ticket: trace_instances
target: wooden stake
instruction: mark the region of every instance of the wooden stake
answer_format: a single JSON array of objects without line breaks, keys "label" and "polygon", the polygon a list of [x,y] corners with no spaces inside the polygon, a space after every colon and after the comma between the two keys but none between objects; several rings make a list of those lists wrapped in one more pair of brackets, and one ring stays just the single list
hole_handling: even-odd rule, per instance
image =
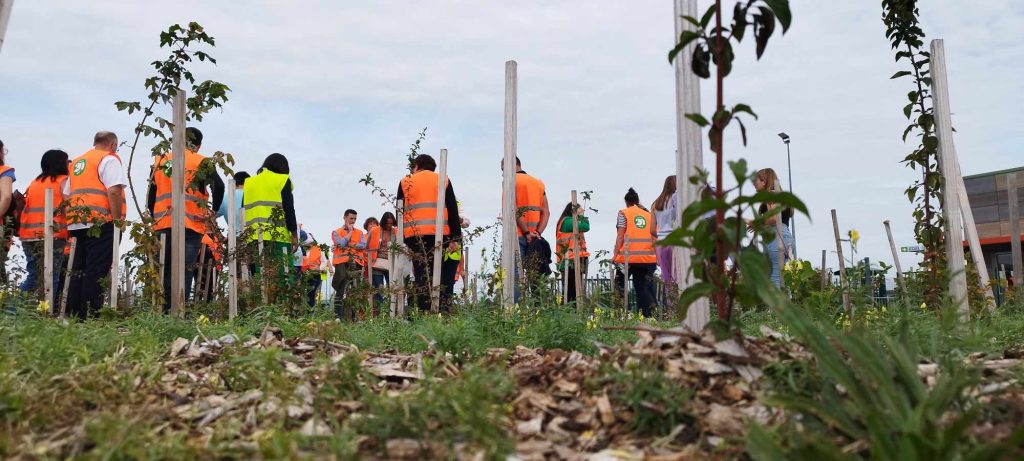
[{"label": "wooden stake", "polygon": [[957,192],[955,180],[956,153],[953,144],[948,88],[943,41],[939,39],[930,41],[931,60],[930,65],[933,81],[932,92],[936,135],[938,139],[939,165],[943,179],[942,184],[945,245],[949,278],[949,295],[955,304],[961,321],[966,321],[969,317],[965,263],[963,247],[963,231],[961,227],[963,220],[959,193]]},{"label": "wooden stake", "polygon": [[1009,217],[1009,224],[1012,266],[1014,287],[1018,292],[1022,291],[1021,284],[1024,279],[1024,262],[1022,262],[1020,214],[1018,195],[1018,183],[1017,172],[1011,172],[1006,174],[1007,178],[1007,186]]},{"label": "wooden stake", "polygon": [[204,293],[204,286],[205,268],[207,248],[206,244],[201,244],[200,252],[198,261],[198,265],[195,271],[195,278],[193,294],[192,298],[194,303],[201,302],[202,298],[201,294]]},{"label": "wooden stake", "polygon": [[431,308],[434,313],[439,312],[441,287],[441,270],[443,255],[442,249],[444,234],[443,229],[444,223],[444,213],[446,205],[445,196],[447,181],[447,149],[441,149],[439,163],[438,167],[439,171],[439,175],[437,197],[437,205],[434,226],[435,230],[433,254],[433,268],[431,282]]},{"label": "wooden stake", "polygon": [[899,257],[892,233],[889,219],[883,222],[887,235],[894,262],[894,266],[896,270],[897,283],[902,289],[903,285],[903,276]]},{"label": "wooden stake", "polygon": [[406,297],[405,288],[405,269],[404,258],[401,265],[396,259],[400,257],[405,258],[404,245],[404,226],[404,200],[398,200],[396,204],[396,212],[397,232],[393,234],[393,239],[394,245],[391,246],[397,250],[392,250],[392,268],[397,269],[400,265],[403,269],[397,278],[395,275],[397,271],[393,270],[391,274],[393,312],[397,312],[399,316],[404,318],[405,314]]},{"label": "wooden stake", "polygon": [[110,274],[110,307],[116,310],[118,306],[118,290],[120,286],[120,266],[119,262],[120,256],[119,248],[120,244],[120,229],[116,223],[113,227],[112,264]]},{"label": "wooden stake", "polygon": [[227,227],[228,239],[228,256],[225,258],[229,265],[228,295],[229,309],[229,320],[233,320],[237,315],[237,296],[238,270],[237,266],[238,262],[237,255],[237,246],[235,230],[237,209],[236,208],[236,181],[232,178],[228,180],[227,191],[229,205],[228,208],[228,223]]},{"label": "wooden stake", "polygon": [[838,224],[836,210],[832,208],[831,213],[832,219],[838,258],[839,262],[840,284],[844,308],[846,310],[847,314],[852,316],[853,314],[845,271],[845,260],[842,252],[841,237]]},{"label": "wooden stake", "polygon": [[503,275],[502,298],[502,305],[507,308],[512,306],[515,302],[515,282],[516,255],[518,248],[516,213],[515,177],[516,171],[515,160],[517,153],[517,62],[508,60],[505,64],[505,101],[504,124],[504,139],[502,223],[502,269]]},{"label": "wooden stake", "polygon": [[[681,220],[682,210],[699,199],[700,192],[697,186],[689,183],[689,177],[703,167],[702,128],[694,122],[685,118],[686,114],[701,113],[700,80],[691,70],[692,53],[696,43],[690,43],[675,59],[676,123],[677,144],[675,169],[677,185],[678,212],[674,218],[676,225]],[[703,12],[698,10],[697,0],[674,0],[675,33],[672,44],[676,44],[681,33],[686,30],[695,30],[695,26],[683,19],[684,16],[697,17]],[[691,270],[691,254],[689,250],[681,247],[674,247],[673,252],[674,278],[680,289],[687,287],[693,283]],[[710,320],[710,304],[705,296],[694,302],[689,308],[683,323],[692,331],[701,331]]]},{"label": "wooden stake", "polygon": [[258,228],[258,244],[257,251],[258,249],[257,261],[261,268],[260,286],[262,303],[265,304],[268,302],[267,284],[267,261],[265,261],[263,255],[264,245],[264,241],[262,228]]},{"label": "wooden stake", "polygon": [[185,194],[186,134],[185,90],[178,88],[175,93],[173,103],[172,160],[171,204],[172,216],[171,237],[170,241],[171,255],[170,267],[171,273],[171,312],[180,317],[184,315],[186,294],[184,290],[185,274]]},{"label": "wooden stake", "polygon": [[72,236],[69,241],[70,248],[66,271],[64,279],[64,283],[62,288],[60,312],[59,318],[63,319],[65,315],[67,303],[70,281],[71,281],[73,264],[76,250],[77,238]]},{"label": "wooden stake", "polygon": [[581,306],[585,297],[584,293],[582,277],[583,271],[580,252],[583,251],[581,242],[578,222],[580,217],[576,190],[571,190],[572,216],[573,221],[572,234],[574,252],[573,253],[575,292],[577,306]]},{"label": "wooden stake", "polygon": [[[953,184],[956,189],[963,218],[963,227],[966,239],[968,243],[974,264],[979,275],[979,281],[985,293],[986,298],[985,303],[990,311],[995,309],[995,300],[991,285],[987,266],[981,246],[974,218],[960,169],[959,160],[954,163],[954,172]],[[956,155],[955,144],[953,150],[954,158]]]},{"label": "wooden stake", "polygon": [[562,259],[563,266],[562,271],[562,303],[567,305],[568,301],[568,297],[569,265],[569,260],[563,252]]},{"label": "wooden stake", "polygon": [[623,274],[624,272],[624,288],[623,292],[624,300],[624,310],[629,311],[629,282],[630,276],[629,272],[630,238],[627,234],[624,238],[623,252],[624,258]]},{"label": "wooden stake", "polygon": [[53,222],[53,188],[46,188],[44,194],[44,257],[44,268],[43,272],[44,282],[44,299],[49,306],[52,312],[55,306],[54,299],[53,273],[54,269],[54,263],[53,259],[54,247]]},{"label": "wooden stake", "polygon": [[14,0],[0,0],[0,50],[2,50],[9,22]]},{"label": "wooden stake", "polygon": [[830,280],[829,274],[826,265],[826,250],[821,250],[821,291],[825,291],[827,287]]}]

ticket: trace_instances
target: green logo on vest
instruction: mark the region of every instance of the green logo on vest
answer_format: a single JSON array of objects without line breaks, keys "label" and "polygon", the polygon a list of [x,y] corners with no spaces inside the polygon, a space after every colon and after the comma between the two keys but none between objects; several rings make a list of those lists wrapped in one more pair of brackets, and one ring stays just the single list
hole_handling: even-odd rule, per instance
[{"label": "green logo on vest", "polygon": [[646,228],[647,224],[647,223],[646,219],[642,216],[637,216],[635,217],[634,218],[634,224],[636,228],[641,229],[642,229]]},{"label": "green logo on vest", "polygon": [[81,175],[84,171],[86,166],[86,161],[85,159],[81,159],[74,164],[73,169],[73,173],[76,177],[77,176]]}]

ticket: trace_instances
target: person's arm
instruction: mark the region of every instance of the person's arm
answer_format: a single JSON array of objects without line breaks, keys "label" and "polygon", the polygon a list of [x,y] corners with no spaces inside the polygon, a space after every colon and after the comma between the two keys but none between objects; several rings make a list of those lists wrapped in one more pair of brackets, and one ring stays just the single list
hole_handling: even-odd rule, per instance
[{"label": "person's arm", "polygon": [[402,181],[401,180],[398,186],[396,195],[396,199],[399,200],[404,200],[404,193],[402,185]]},{"label": "person's arm", "polygon": [[58,190],[62,197],[55,197],[55,201],[59,199],[59,202],[54,203],[55,216],[57,216],[61,218],[65,224],[65,229],[68,223],[67,218],[67,208],[66,199],[67,195],[63,192],[68,188],[69,179],[65,177]]},{"label": "person's arm", "polygon": [[625,215],[620,211],[617,215],[616,223],[617,235],[616,240],[613,251],[613,257],[618,256],[622,247],[624,242],[625,232]]},{"label": "person's arm", "polygon": [[156,191],[155,183],[151,180],[148,185],[147,192],[146,206],[151,216],[153,216],[155,207]]},{"label": "person's arm", "polygon": [[577,226],[579,232],[584,233],[589,232],[590,228],[589,218],[585,216],[579,215],[579,222]]},{"label": "person's arm", "polygon": [[215,168],[211,176],[212,201],[211,205],[213,210],[219,210],[222,208],[225,191],[225,183],[218,173],[217,175]]},{"label": "person's arm", "polygon": [[9,176],[0,177],[0,216],[4,216],[10,207],[13,199],[13,179]]},{"label": "person's arm", "polygon": [[543,195],[543,200],[540,213],[539,223],[537,229],[538,236],[543,233],[549,223],[550,213],[548,199],[545,192]]},{"label": "person's arm", "polygon": [[123,207],[125,203],[124,189],[124,185],[118,185],[107,188],[107,195],[110,205],[112,219],[116,221],[124,219],[124,209]]},{"label": "person's arm", "polygon": [[332,240],[336,247],[343,248],[347,247],[349,242],[349,235],[347,234],[343,236],[336,231],[332,232]]},{"label": "person's arm", "polygon": [[458,208],[458,203],[451,183],[449,180],[445,193],[445,203],[448,216],[448,225],[450,232],[450,236],[451,240],[456,241],[461,240],[462,234],[461,223],[461,219]]},{"label": "person's arm", "polygon": [[367,235],[365,232],[361,234],[359,241],[355,243],[354,247],[359,250],[365,250],[367,247]]},{"label": "person's arm", "polygon": [[652,211],[651,215],[652,219],[651,218],[650,234],[653,238],[657,239],[657,213]]},{"label": "person's arm", "polygon": [[293,230],[298,228],[298,226],[294,206],[294,199],[292,191],[292,184],[289,178],[285,183],[281,192],[282,202],[282,206],[285,216],[285,226],[292,235],[292,239],[293,243],[297,243],[298,236]]}]

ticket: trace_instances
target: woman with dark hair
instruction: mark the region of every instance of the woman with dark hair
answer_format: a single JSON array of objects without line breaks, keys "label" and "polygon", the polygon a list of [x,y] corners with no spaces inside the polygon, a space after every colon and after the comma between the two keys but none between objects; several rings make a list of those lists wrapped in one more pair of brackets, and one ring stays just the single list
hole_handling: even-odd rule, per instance
[{"label": "woman with dark hair", "polygon": [[629,266],[628,274],[621,268],[617,269],[615,288],[619,290],[626,285],[628,278],[632,278],[637,300],[637,306],[644,317],[650,317],[654,294],[652,279],[656,268],[656,259],[654,247],[654,238],[650,235],[651,214],[640,206],[640,200],[636,191],[631,187],[624,198],[626,206],[618,212],[616,224],[617,234],[614,250],[613,262],[624,265],[628,262]]},{"label": "woman with dark hair", "polygon": [[64,183],[67,181],[69,157],[66,152],[59,150],[49,150],[43,154],[40,162],[41,172],[30,184],[26,190],[24,210],[21,216],[19,233],[26,259],[26,277],[19,289],[24,292],[38,291],[41,300],[41,290],[37,290],[38,280],[43,271],[45,227],[46,223],[45,208],[46,190],[52,190],[53,221],[53,288],[55,293],[60,293],[62,276],[64,249],[68,236],[64,212],[61,206],[65,199],[62,193]]},{"label": "woman with dark hair", "polygon": [[[576,292],[575,269],[574,265],[576,248],[576,243],[573,238],[573,206],[570,201],[565,207],[556,224],[556,246],[557,266],[560,274],[568,274],[566,300],[569,304],[576,301]],[[589,219],[582,214],[582,207],[578,212],[578,222],[576,226],[578,232],[581,279],[585,281],[588,267],[589,255],[584,234],[590,230]],[[565,265],[568,265],[567,271]]]},{"label": "woman with dark hair", "polygon": [[[371,271],[371,278],[374,289],[374,304],[378,311],[384,302],[384,298],[380,288],[389,284],[390,276],[389,251],[390,244],[394,236],[394,227],[396,223],[396,217],[390,212],[385,212],[378,221],[375,217],[368,218],[364,228],[368,232],[367,249],[367,266]],[[371,221],[373,225],[368,227]]]},{"label": "woman with dark hair", "polygon": [[[243,207],[246,217],[246,229],[249,230],[248,241],[250,245],[256,243],[261,237],[264,242],[264,253],[280,267],[280,280],[284,281],[287,277],[284,273],[286,265],[290,264],[290,257],[298,243],[298,226],[294,209],[293,184],[290,179],[288,160],[282,154],[273,153],[266,158],[257,174],[246,179],[243,190]],[[261,266],[257,264],[253,269],[258,272]]]},{"label": "woman with dark hair", "polygon": [[[662,192],[653,203],[651,208],[652,214],[652,224],[650,228],[650,234],[657,239],[663,239],[676,229],[677,223],[681,216],[681,211],[677,208],[676,175],[670,175],[665,180]],[[672,246],[655,246],[657,264],[661,273],[661,278],[669,292],[675,292]]]},{"label": "woman with dark hair", "polygon": [[0,139],[0,218],[2,218],[3,233],[0,242],[0,277],[1,281],[6,283],[7,279],[7,273],[6,268],[7,256],[12,240],[11,231],[13,228],[13,220],[14,216],[12,212],[13,190],[13,183],[16,179],[14,168],[6,165],[6,159],[8,151]]}]

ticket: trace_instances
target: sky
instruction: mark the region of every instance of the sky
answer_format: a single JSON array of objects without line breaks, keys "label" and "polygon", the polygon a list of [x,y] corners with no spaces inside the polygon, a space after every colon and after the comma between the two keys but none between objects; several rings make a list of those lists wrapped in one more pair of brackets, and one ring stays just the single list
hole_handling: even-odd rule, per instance
[{"label": "sky", "polygon": [[[151,62],[166,57],[157,37],[171,24],[197,21],[216,39],[216,67],[202,62],[192,68],[197,78],[221,81],[232,89],[229,102],[198,125],[205,135],[203,152],[232,152],[238,170],[254,172],[268,153],[281,152],[290,159],[298,220],[321,241],[340,224],[344,209],[354,208],[362,218],[383,213],[382,199],[357,180],[369,174],[390,191],[396,189],[410,145],[423,127],[429,128],[421,152],[433,154],[448,148],[450,180],[474,226],[494,223],[500,211],[505,60],[518,61],[518,154],[528,172],[545,181],[553,214],[558,215],[574,190],[593,191],[589,248],[610,250],[615,238],[614,219],[628,187],[635,187],[645,205],[657,198],[666,175],[674,174],[676,133],[674,72],[666,57],[674,39],[672,1],[405,1],[211,2],[180,0],[158,12],[149,1],[19,0],[15,5],[0,58],[0,136],[10,152],[6,162],[17,169],[16,187],[23,190],[39,171],[38,159],[47,148],[62,148],[74,156],[89,150],[94,132],[107,129],[128,138],[139,118],[115,111],[114,102],[142,100]],[[836,208],[841,231],[859,230],[857,257],[892,262],[882,221],[890,219],[897,246],[913,244],[911,207],[902,191],[918,176],[899,162],[915,146],[900,139],[907,122],[902,113],[911,80],[888,80],[899,69],[884,33],[879,2],[792,1],[793,25],[786,35],[775,33],[762,60],[755,60],[751,42],[744,45],[724,88],[726,104],[748,103],[761,118],[747,123],[749,143],[743,147],[737,130],[726,134],[725,159],[746,158],[753,168],[773,167],[787,183],[786,149],[776,134],[784,131],[792,137],[792,188],[809,206],[810,214],[795,223],[799,256],[820,265],[821,250],[836,250],[829,209]],[[928,37],[945,39],[955,139],[964,175],[1021,166],[1024,131],[1011,120],[1024,101],[1019,85],[1024,69],[1024,48],[1019,46],[1024,5],[1011,1],[973,2],[937,0],[921,3],[922,23]],[[152,142],[143,142],[131,174],[142,200]],[[492,247],[491,234],[473,244],[470,266],[478,270],[480,249]],[[701,81],[704,112],[713,104],[714,86]],[[904,269],[920,261],[915,254],[902,254]],[[714,164],[705,139],[705,165]],[[828,253],[828,267],[837,267],[836,255]],[[157,111],[170,120],[169,106]]]}]

